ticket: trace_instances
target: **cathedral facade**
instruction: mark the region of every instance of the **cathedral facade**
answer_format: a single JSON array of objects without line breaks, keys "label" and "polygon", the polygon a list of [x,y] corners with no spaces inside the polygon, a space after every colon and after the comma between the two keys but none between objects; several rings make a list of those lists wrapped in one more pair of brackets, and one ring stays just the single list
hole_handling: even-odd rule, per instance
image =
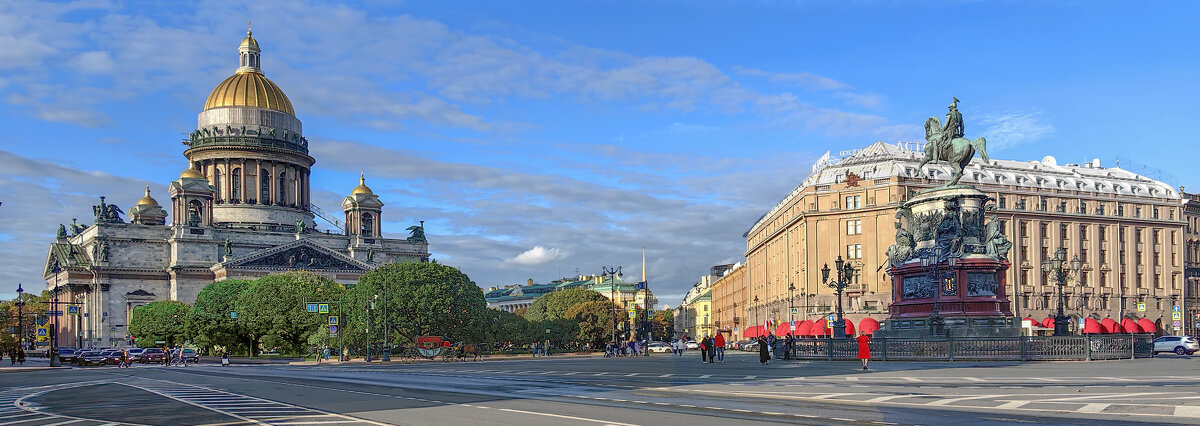
[{"label": "cathedral facade", "polygon": [[[331,218],[310,204],[309,178],[315,159],[308,154],[308,142],[287,96],[261,72],[259,44],[249,31],[239,47],[237,71],[213,89],[198,117],[198,126],[184,142],[188,166],[169,187],[170,203],[163,207],[148,190],[126,213],[100,196],[93,224],[60,226],[55,242],[50,245],[43,275],[62,315],[56,318],[59,346],[103,347],[132,345],[127,332],[133,309],[153,301],[174,300],[191,304],[206,285],[227,279],[254,279],[272,273],[306,269],[345,284],[354,284],[362,274],[388,262],[425,262],[430,256],[422,225],[410,227],[407,240],[382,237],[382,202],[365,183],[364,176],[343,200],[344,221]],[[320,215],[341,228],[339,233],[315,230],[314,219]]]}]

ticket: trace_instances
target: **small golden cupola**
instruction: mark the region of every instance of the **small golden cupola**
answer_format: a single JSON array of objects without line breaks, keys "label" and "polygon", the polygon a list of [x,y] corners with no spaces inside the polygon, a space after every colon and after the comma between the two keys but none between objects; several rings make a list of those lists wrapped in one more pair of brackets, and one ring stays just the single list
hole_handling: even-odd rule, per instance
[{"label": "small golden cupola", "polygon": [[381,213],[383,204],[370,188],[365,185],[365,175],[360,171],[360,184],[352,190],[351,194],[344,198],[342,204],[345,215],[345,231],[347,235],[370,239],[381,236]]},{"label": "small golden cupola", "polygon": [[134,206],[129,209],[128,213],[132,223],[144,225],[164,225],[167,213],[151,195],[149,185],[147,185],[144,196]]},{"label": "small golden cupola", "polygon": [[352,194],[372,194],[373,196],[373,191],[369,187],[365,185],[365,177],[364,173],[360,169],[360,184],[352,190]]}]

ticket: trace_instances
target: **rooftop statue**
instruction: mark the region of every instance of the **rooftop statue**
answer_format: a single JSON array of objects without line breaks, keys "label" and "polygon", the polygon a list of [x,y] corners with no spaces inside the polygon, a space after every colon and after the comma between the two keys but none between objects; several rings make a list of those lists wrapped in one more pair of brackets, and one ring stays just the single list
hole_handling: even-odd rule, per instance
[{"label": "rooftop statue", "polygon": [[936,115],[926,120],[925,127],[926,137],[925,156],[918,168],[919,176],[928,177],[922,168],[930,162],[947,161],[954,170],[950,180],[942,187],[956,186],[962,177],[964,168],[971,160],[977,151],[984,162],[989,161],[986,149],[986,140],[982,137],[972,140],[964,138],[964,127],[962,117],[957,108],[958,99],[954,98],[949,107],[944,127]]}]

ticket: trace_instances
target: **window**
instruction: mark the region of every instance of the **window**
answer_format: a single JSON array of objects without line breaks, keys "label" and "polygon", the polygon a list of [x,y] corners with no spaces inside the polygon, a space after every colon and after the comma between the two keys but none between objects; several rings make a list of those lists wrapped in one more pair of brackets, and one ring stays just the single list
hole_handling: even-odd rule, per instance
[{"label": "window", "polygon": [[862,251],[862,244],[851,244],[846,246],[846,255],[847,259],[860,259]]},{"label": "window", "polygon": [[862,282],[862,268],[856,268],[854,271],[852,279],[852,284],[855,285],[860,285]]},{"label": "window", "polygon": [[1135,288],[1142,288],[1144,283],[1143,282],[1143,274],[1141,273],[1137,273],[1136,276]]},{"label": "window", "polygon": [[1026,210],[1026,199],[1022,198],[1018,200],[1017,207],[1020,210]]},{"label": "window", "polygon": [[1098,229],[1098,237],[1102,243],[1107,242],[1106,233],[1106,227],[1104,226],[1099,226]]},{"label": "window", "polygon": [[230,180],[231,190],[231,202],[237,202],[241,197],[241,168],[237,168],[232,171]]},{"label": "window", "polygon": [[1119,204],[1117,206],[1117,211],[1116,216],[1124,216],[1124,206]]},{"label": "window", "polygon": [[1158,207],[1154,207],[1152,210],[1152,215],[1153,219],[1159,219],[1159,209]]},{"label": "window", "polygon": [[1079,283],[1086,286],[1088,282],[1089,275],[1087,271],[1080,271],[1079,274]]},{"label": "window", "polygon": [[1061,239],[1066,240],[1068,237],[1068,225],[1066,224],[1061,224],[1060,226],[1060,230],[1059,234]]},{"label": "window", "polygon": [[1006,209],[1006,197],[1001,196],[998,201],[999,203],[999,209]]},{"label": "window", "polygon": [[1040,201],[1039,210],[1042,211],[1047,211],[1048,207],[1047,204],[1048,204],[1047,200],[1043,199]]},{"label": "window", "polygon": [[1100,300],[1100,309],[1105,309],[1103,310],[1109,309],[1109,301],[1108,296],[1103,296]]},{"label": "window", "polygon": [[1025,222],[1020,222],[1020,238],[1027,238],[1028,236],[1028,224]]},{"label": "window", "polygon": [[855,195],[853,196],[846,196],[844,205],[846,209],[854,209],[861,208],[861,195]]},{"label": "window", "polygon": [[1099,286],[1102,287],[1108,287],[1107,276],[1107,272],[1105,271],[1100,271],[1099,276]]},{"label": "window", "polygon": [[214,186],[216,190],[216,197],[218,201],[223,199],[222,194],[223,194],[222,190],[223,172],[218,168],[215,173],[214,180]]},{"label": "window", "polygon": [[1080,201],[1079,204],[1079,208],[1078,213],[1082,214],[1086,213],[1086,202],[1084,201]]},{"label": "window", "polygon": [[1088,241],[1088,229],[1087,225],[1080,225],[1080,239],[1083,241]]},{"label": "window", "polygon": [[1048,225],[1047,223],[1042,223],[1041,222],[1039,231],[1040,229],[1041,238],[1043,239],[1047,239],[1049,238]]},{"label": "window", "polygon": [[861,220],[848,220],[846,223],[846,235],[858,235],[862,233],[861,225],[862,225]]},{"label": "window", "polygon": [[263,168],[260,172],[261,191],[260,200],[262,204],[270,204],[270,184],[271,180],[270,172]]},{"label": "window", "polygon": [[280,171],[279,175],[278,180],[276,203],[279,204],[287,204],[287,194],[286,173]]},{"label": "window", "polygon": [[1043,294],[1041,302],[1041,308],[1046,308],[1050,306],[1050,295],[1048,294]]},{"label": "window", "polygon": [[1141,217],[1141,207],[1135,207],[1135,212],[1134,217]]},{"label": "window", "polygon": [[374,224],[374,218],[372,214],[368,213],[364,213],[361,219],[360,234],[365,237],[369,237],[373,236]]},{"label": "window", "polygon": [[1104,215],[1105,213],[1105,205],[1103,204],[1099,204],[1097,207],[1096,214],[1100,215]]}]

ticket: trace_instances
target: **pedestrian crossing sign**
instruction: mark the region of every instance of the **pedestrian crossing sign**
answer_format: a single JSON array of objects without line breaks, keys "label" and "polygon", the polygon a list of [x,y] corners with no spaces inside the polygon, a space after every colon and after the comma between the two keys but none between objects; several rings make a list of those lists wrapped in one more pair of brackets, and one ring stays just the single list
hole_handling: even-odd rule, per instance
[{"label": "pedestrian crossing sign", "polygon": [[1138,303],[1137,306],[1137,311],[1142,312],[1146,311],[1146,304],[1144,303]]},{"label": "pedestrian crossing sign", "polygon": [[1181,320],[1181,313],[1179,312],[1173,312],[1172,315],[1172,319],[1177,321],[1180,320]]},{"label": "pedestrian crossing sign", "polygon": [[791,313],[792,315],[796,315],[798,313],[798,309],[796,308],[791,308]]},{"label": "pedestrian crossing sign", "polygon": [[69,305],[67,310],[67,314],[76,315],[79,313],[79,306],[75,305]]},{"label": "pedestrian crossing sign", "polygon": [[318,312],[321,313],[329,313],[329,304],[319,304],[318,307]]},{"label": "pedestrian crossing sign", "polygon": [[328,324],[332,326],[335,326],[339,324],[337,316],[329,316],[328,319]]}]

